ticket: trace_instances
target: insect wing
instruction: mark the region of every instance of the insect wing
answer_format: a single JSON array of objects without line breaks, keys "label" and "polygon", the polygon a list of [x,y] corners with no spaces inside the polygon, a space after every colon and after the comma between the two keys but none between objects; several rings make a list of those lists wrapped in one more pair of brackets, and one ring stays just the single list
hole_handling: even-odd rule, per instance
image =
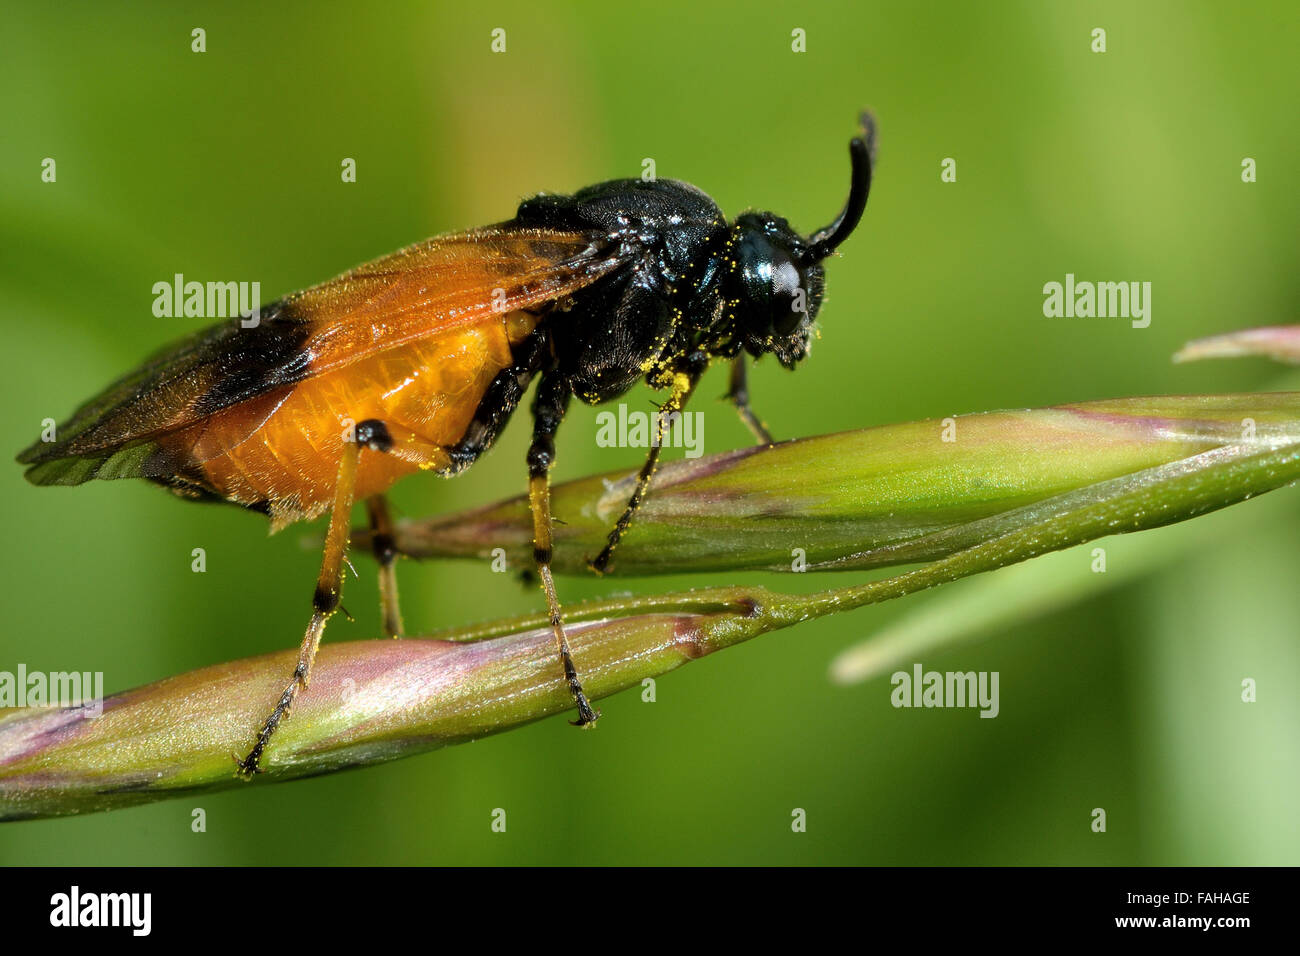
[{"label": "insect wing", "polygon": [[[460,330],[477,323],[500,321],[513,310],[536,308],[579,291],[622,264],[616,247],[597,236],[506,225],[428,239],[266,307],[255,326],[238,319],[196,334],[159,352],[141,367],[80,407],[58,430],[55,443],[35,443],[19,456],[19,462],[32,465],[26,476],[36,484],[77,484],[95,477],[164,477],[176,465],[158,454],[152,438],[195,425],[220,410],[247,403],[250,412],[240,431],[244,438],[256,431],[298,382],[404,344]],[[221,444],[197,442],[188,460],[198,462],[230,449],[232,437],[228,432]]]}]

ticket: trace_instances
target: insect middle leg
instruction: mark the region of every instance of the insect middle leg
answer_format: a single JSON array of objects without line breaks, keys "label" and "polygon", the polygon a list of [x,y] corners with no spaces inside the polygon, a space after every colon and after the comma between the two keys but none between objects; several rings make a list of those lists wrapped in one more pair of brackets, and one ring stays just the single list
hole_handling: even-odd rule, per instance
[{"label": "insect middle leg", "polygon": [[658,465],[660,450],[670,423],[679,417],[707,365],[707,356],[695,352],[685,360],[684,367],[672,372],[669,397],[660,408],[656,421],[655,435],[645,461],[637,477],[636,485],[621,515],[608,536],[607,543],[595,559],[589,562],[590,568],[599,574],[606,570],[617,546],[644,500]]},{"label": "insect middle leg", "polygon": [[[579,711],[578,726],[593,725],[600,715],[590,705],[578,677],[563,628],[562,615],[551,571],[551,518],[549,500],[549,471],[555,456],[554,436],[567,408],[572,391],[557,372],[544,374],[533,403],[534,437],[528,453],[530,506],[534,524],[534,556],[565,676]],[[528,340],[512,366],[499,372],[491,383],[462,439],[450,451],[454,469],[467,467],[491,445],[525,394],[530,381],[549,361],[550,345],[545,333],[539,331]]]},{"label": "insect middle leg", "polygon": [[386,498],[381,494],[365,499],[370,526],[372,550],[377,563],[381,609],[385,633],[393,638],[403,636],[403,625],[400,610],[395,569],[396,550],[391,519]]},{"label": "insect middle leg", "polygon": [[527,458],[529,471],[529,500],[534,526],[534,558],[548,606],[550,620],[565,678],[578,710],[577,726],[592,726],[601,714],[590,706],[572,659],[550,566],[552,558],[552,520],[550,508],[549,473],[555,458],[554,438],[572,395],[567,381],[557,373],[551,372],[542,376],[533,404],[534,432]]}]

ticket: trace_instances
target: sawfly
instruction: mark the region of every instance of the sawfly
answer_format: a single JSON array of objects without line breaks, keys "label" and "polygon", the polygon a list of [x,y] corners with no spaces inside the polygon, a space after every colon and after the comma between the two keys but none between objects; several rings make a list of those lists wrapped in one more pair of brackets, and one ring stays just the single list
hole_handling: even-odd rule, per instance
[{"label": "sawfly", "polygon": [[365,502],[378,566],[385,631],[402,634],[394,567],[395,551],[385,492],[399,479],[421,470],[454,477],[490,448],[536,378],[527,466],[537,575],[547,603],[559,659],[582,726],[597,720],[571,657],[550,566],[552,526],[548,476],[555,459],[555,437],[572,397],[593,405],[621,396],[641,380],[665,394],[653,440],[634,490],[591,568],[603,572],[648,492],[667,421],[679,416],[712,359],[731,362],[729,397],[759,442],[772,440],[749,404],[744,363],[770,353],[788,369],[806,357],[824,292],[823,262],[854,231],[866,207],[874,159],[874,122],[864,113],[861,133],[850,141],[851,183],[844,209],[829,225],[804,238],[776,214],[747,211],[730,224],[707,194],[681,181],[612,180],[569,195],[540,195],[523,202],[509,222],[429,239],[264,307],[256,324],[235,318],[175,343],[77,409],[48,442],[39,440],[18,457],[34,485],[76,485],[92,479],[145,478],[187,499],[229,502],[267,515],[274,529],[329,513],[322,563],[296,668],[237,767],[245,777],[256,772],[269,741],[308,680],[326,622],[339,606],[353,503]]}]

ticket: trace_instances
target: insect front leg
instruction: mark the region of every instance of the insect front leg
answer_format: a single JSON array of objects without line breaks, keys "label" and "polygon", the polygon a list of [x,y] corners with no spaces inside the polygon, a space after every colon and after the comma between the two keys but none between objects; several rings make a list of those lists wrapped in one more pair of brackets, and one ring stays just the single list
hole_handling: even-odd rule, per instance
[{"label": "insect front leg", "polygon": [[326,623],[339,606],[343,582],[342,568],[350,531],[350,520],[360,456],[363,447],[384,453],[392,449],[392,439],[382,422],[370,420],[357,424],[354,438],[344,441],[322,561],[312,602],[312,614],[301,644],[299,657],[291,677],[274,708],[258,733],[253,747],[246,757],[237,761],[239,774],[247,778],[259,771],[259,762],[266,747],[279,725],[287,718],[298,693],[308,686],[312,667]]},{"label": "insect front leg", "polygon": [[643,502],[658,465],[660,450],[670,423],[679,417],[707,366],[708,358],[702,353],[693,353],[684,359],[679,367],[671,373],[669,397],[660,408],[656,421],[655,435],[645,461],[637,477],[636,485],[620,517],[608,536],[607,543],[595,559],[589,562],[589,567],[599,575],[606,570],[616,547],[630,525],[636,512]]},{"label": "insect front leg", "polygon": [[773,444],[774,440],[766,426],[756,414],[750,405],[747,378],[747,363],[744,355],[739,355],[732,359],[729,388],[726,396],[736,408],[741,419],[750,430],[759,444]]},{"label": "insect front leg", "polygon": [[600,715],[591,706],[585,694],[573,662],[564,627],[550,565],[552,557],[552,522],[550,508],[549,472],[555,459],[554,437],[567,408],[572,393],[567,382],[559,373],[551,372],[542,376],[533,404],[534,432],[527,458],[529,471],[529,500],[534,526],[534,557],[547,603],[552,627],[565,677],[578,710],[577,726],[592,726]]},{"label": "insect front leg", "polygon": [[391,519],[386,498],[381,494],[366,499],[366,505],[370,525],[372,550],[377,563],[381,609],[385,633],[392,637],[401,637],[404,631],[400,610],[395,569],[396,550]]}]

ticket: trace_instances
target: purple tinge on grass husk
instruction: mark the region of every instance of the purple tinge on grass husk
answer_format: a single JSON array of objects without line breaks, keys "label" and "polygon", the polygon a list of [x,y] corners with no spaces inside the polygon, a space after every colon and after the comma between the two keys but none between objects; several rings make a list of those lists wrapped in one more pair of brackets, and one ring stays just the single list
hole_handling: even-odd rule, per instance
[{"label": "purple tinge on grass husk", "polygon": [[[296,650],[207,667],[105,698],[100,716],[90,717],[80,708],[23,708],[0,712],[0,819],[18,819],[111,809],[183,794],[248,785],[235,776],[235,758],[250,748],[253,733],[291,670]],[[424,639],[386,640],[325,644],[318,655],[311,684],[275,737],[258,780],[284,780],[374,763],[484,736],[572,708],[549,628],[537,628],[471,643]],[[754,604],[749,597],[718,590],[719,600],[701,599],[712,612],[644,614],[617,620],[573,623],[567,632],[589,696],[603,697],[758,632],[765,625],[742,626]]]}]

